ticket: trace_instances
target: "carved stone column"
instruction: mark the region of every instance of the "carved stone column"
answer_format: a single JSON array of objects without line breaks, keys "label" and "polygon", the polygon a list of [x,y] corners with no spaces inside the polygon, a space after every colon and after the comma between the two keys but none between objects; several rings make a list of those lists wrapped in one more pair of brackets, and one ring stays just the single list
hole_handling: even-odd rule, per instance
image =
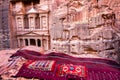
[{"label": "carved stone column", "polygon": [[28,46],[30,46],[30,39],[28,38],[27,37],[28,41]]},{"label": "carved stone column", "polygon": [[36,45],[34,46],[38,46],[38,43],[36,37],[35,39],[35,43]]},{"label": "carved stone column", "polygon": [[23,37],[23,47],[26,46],[25,43],[25,39]]},{"label": "carved stone column", "polygon": [[17,41],[18,39],[18,47],[20,47],[20,39],[18,37]]}]

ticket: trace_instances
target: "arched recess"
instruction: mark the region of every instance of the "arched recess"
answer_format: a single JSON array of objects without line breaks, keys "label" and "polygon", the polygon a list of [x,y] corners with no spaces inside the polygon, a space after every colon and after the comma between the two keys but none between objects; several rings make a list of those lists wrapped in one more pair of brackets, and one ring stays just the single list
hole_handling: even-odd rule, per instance
[{"label": "arched recess", "polygon": [[24,17],[24,29],[29,29],[29,25],[28,16],[26,14]]}]

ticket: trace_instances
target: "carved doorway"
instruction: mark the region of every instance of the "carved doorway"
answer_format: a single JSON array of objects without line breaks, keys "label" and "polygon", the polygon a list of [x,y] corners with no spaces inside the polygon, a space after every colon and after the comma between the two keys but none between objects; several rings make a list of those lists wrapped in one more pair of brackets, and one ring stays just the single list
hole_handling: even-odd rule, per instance
[{"label": "carved doorway", "polygon": [[36,43],[35,39],[30,39],[30,45],[32,45],[36,46]]},{"label": "carved doorway", "polygon": [[38,45],[36,46],[40,47],[41,45],[41,40],[39,39],[37,39],[37,43]]}]

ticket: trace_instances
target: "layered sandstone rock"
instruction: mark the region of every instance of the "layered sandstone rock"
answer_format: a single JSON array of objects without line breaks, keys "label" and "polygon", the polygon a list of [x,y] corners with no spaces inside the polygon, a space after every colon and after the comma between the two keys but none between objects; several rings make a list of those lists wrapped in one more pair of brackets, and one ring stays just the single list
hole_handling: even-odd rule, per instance
[{"label": "layered sandstone rock", "polygon": [[[68,53],[83,54],[94,54],[104,58],[112,59],[116,60],[119,59],[120,51],[119,52],[120,42],[120,34],[119,27],[120,21],[119,23],[120,17],[118,16],[119,12],[118,11],[120,8],[116,3],[118,3],[118,0],[113,1],[109,0],[105,1],[97,1],[97,2],[93,0],[87,2],[86,0],[84,2],[86,3],[82,3],[78,1],[80,0],[75,0],[82,4],[81,6],[75,7],[74,6],[76,6],[71,4],[69,7],[69,1],[71,1],[72,0],[68,0],[68,4],[67,2],[62,5],[55,10],[56,18],[58,20],[53,20],[53,22],[57,25],[57,29],[58,27],[60,28],[58,32],[58,30],[54,28],[53,28],[51,32],[55,35],[52,35],[51,38],[53,38],[52,48],[53,48],[57,51]],[[73,10],[73,6],[74,7],[74,12],[71,12],[71,10]],[[57,11],[61,11],[59,12],[61,13],[57,13]],[[62,12],[61,9],[65,11]],[[114,6],[116,5],[117,7]],[[63,9],[67,9],[65,10]],[[71,7],[72,5],[72,8]],[[62,44],[63,43],[65,44]]]}]

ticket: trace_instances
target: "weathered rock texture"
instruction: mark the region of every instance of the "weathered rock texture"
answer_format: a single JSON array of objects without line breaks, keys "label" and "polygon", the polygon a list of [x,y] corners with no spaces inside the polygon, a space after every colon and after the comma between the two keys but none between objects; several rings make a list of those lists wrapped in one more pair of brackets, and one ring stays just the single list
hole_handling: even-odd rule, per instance
[{"label": "weathered rock texture", "polygon": [[8,21],[9,23],[8,19],[9,7],[8,3],[10,1],[8,0],[3,0],[5,1],[1,0],[0,1],[0,50],[5,49],[11,48],[10,47],[10,32],[9,24]]},{"label": "weathered rock texture", "polygon": [[[119,61],[120,53],[119,49],[120,47],[120,40],[119,25],[120,16],[118,16],[118,10],[120,10],[120,6],[117,6],[118,0],[113,0],[115,1],[110,0],[104,1],[103,0],[99,1],[92,0],[88,2],[85,0],[83,2],[79,0],[73,1],[75,0],[68,0],[61,4],[61,6],[55,11],[55,15],[58,16],[54,22],[55,24],[51,31],[53,32],[51,33],[56,35],[52,35],[52,39],[53,43],[52,44],[52,48],[58,51],[66,52],[67,53],[86,54],[95,54],[102,57],[111,59]],[[77,4],[78,3],[82,5],[80,5],[78,6]],[[73,10],[73,6],[74,7],[74,11],[71,10]],[[59,28],[60,31],[57,30]],[[59,12],[60,10],[60,13],[56,13]],[[71,4],[70,7],[69,4]],[[75,5],[76,5],[77,7],[75,7]],[[66,11],[64,10],[65,8],[66,10]],[[67,10],[66,8],[67,5]],[[57,26],[57,29],[56,28]]]}]

